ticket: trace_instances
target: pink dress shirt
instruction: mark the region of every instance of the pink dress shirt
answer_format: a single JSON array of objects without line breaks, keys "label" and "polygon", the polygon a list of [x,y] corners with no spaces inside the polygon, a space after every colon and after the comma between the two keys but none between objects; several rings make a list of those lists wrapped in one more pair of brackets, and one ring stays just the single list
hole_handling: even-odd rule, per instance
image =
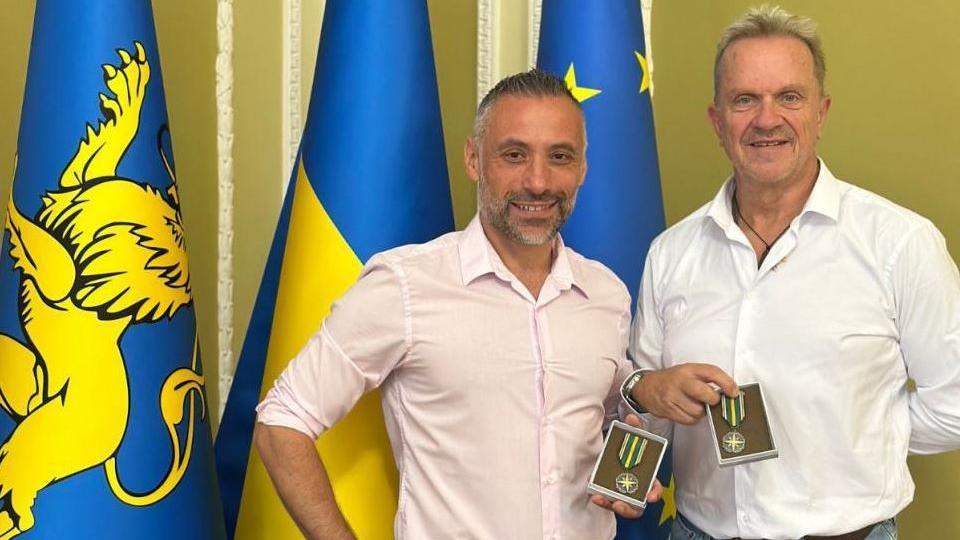
[{"label": "pink dress shirt", "polygon": [[385,420],[400,478],[399,506],[395,521],[395,537],[414,539],[610,539],[616,530],[613,514],[590,503],[586,485],[602,445],[601,430],[617,414],[619,385],[632,369],[625,355],[630,323],[630,298],[624,286],[609,269],[566,248],[558,237],[554,265],[536,299],[503,264],[475,218],[464,231],[447,234],[425,244],[400,247],[372,257],[355,286],[336,304],[320,329],[285,370],[258,408],[258,422],[292,428],[315,438],[346,415],[363,394],[380,386]]}]

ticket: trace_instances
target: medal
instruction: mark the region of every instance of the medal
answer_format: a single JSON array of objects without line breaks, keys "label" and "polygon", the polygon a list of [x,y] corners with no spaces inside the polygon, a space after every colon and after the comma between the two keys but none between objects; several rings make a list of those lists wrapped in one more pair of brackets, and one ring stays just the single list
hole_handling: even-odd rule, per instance
[{"label": "medal", "polygon": [[729,398],[725,395],[721,396],[721,410],[724,421],[730,426],[731,430],[724,435],[721,440],[722,446],[725,451],[736,454],[742,452],[746,445],[746,441],[743,435],[736,430],[742,423],[745,418],[745,411],[744,396],[742,392],[734,398]]}]

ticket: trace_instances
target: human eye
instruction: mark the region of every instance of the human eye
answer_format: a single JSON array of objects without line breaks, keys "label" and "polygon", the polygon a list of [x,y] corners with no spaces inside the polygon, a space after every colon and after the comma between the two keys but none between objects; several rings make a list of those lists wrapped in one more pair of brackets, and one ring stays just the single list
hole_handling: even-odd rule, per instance
[{"label": "human eye", "polygon": [[803,98],[799,93],[795,92],[787,92],[781,95],[780,100],[784,105],[790,107],[794,107],[798,106],[803,103]]},{"label": "human eye", "polygon": [[567,151],[553,151],[550,155],[552,161],[556,163],[563,164],[571,163],[575,160],[575,156],[571,152]]},{"label": "human eye", "polygon": [[738,95],[733,98],[732,103],[734,108],[738,110],[742,110],[748,108],[754,104],[755,100],[753,96],[747,95]]},{"label": "human eye", "polygon": [[503,151],[501,155],[503,159],[509,162],[517,163],[523,161],[527,155],[520,149],[515,148],[511,148]]}]

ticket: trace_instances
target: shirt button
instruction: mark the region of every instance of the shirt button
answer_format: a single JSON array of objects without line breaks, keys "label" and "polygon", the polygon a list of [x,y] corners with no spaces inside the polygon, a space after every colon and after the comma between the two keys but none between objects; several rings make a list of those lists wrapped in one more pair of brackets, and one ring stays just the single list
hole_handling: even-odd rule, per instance
[{"label": "shirt button", "polygon": [[552,471],[547,475],[545,479],[545,484],[550,485],[554,484],[557,480],[557,473],[556,471]]}]

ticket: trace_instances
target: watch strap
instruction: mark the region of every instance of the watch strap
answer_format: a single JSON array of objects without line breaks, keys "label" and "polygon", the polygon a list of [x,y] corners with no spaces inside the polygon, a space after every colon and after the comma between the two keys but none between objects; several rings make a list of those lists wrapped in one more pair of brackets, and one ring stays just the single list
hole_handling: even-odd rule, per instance
[{"label": "watch strap", "polygon": [[621,396],[624,402],[638,415],[648,413],[632,398],[632,390],[642,379],[645,374],[655,370],[644,368],[633,372],[626,378],[621,386]]}]

